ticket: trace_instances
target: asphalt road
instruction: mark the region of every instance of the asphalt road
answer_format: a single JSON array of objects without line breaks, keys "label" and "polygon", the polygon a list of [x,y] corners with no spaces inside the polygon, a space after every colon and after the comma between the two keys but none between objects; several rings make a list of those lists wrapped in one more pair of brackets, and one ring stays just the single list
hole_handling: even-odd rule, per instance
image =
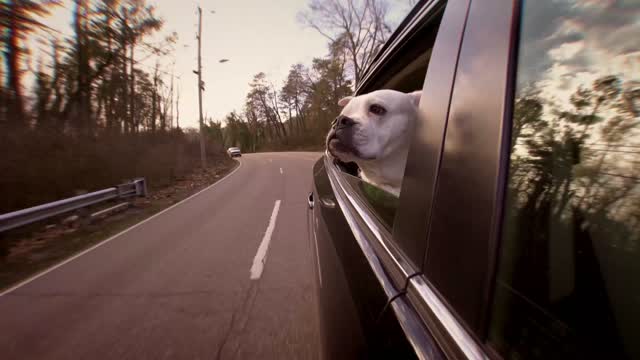
[{"label": "asphalt road", "polygon": [[240,167],[228,177],[197,195],[105,242],[93,249],[25,284],[0,296],[0,359],[316,359],[319,352],[317,309],[313,285],[314,269],[307,232],[306,199],[311,183],[311,167],[319,153],[268,153],[243,155]]}]

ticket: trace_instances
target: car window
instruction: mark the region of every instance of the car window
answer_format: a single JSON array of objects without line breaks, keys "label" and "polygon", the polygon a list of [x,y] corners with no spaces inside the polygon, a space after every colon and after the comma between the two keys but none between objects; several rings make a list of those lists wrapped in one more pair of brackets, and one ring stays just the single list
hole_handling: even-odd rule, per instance
[{"label": "car window", "polygon": [[353,190],[358,194],[360,198],[365,199],[372,213],[375,214],[379,221],[385,224],[392,224],[394,219],[399,197],[365,181],[353,175],[345,174],[345,178]]},{"label": "car window", "polygon": [[588,358],[640,358],[640,311],[640,201],[640,3],[632,1],[611,1],[547,0],[523,2],[511,134],[510,161],[495,292],[490,323],[489,342],[506,359]]},{"label": "car window", "polygon": [[[436,8],[432,8],[432,14],[425,20],[427,25],[422,28],[416,36],[406,43],[394,58],[385,66],[384,71],[369,79],[368,83],[360,89],[359,94],[366,94],[376,90],[385,89],[390,89],[408,93],[415,91],[421,91],[444,8],[443,4]],[[371,182],[364,181],[356,164],[352,163],[344,164],[339,164],[345,178],[359,198],[388,230],[392,229],[398,204],[398,198],[401,187],[396,193],[391,189],[379,186]],[[406,156],[401,161],[406,164]]]}]

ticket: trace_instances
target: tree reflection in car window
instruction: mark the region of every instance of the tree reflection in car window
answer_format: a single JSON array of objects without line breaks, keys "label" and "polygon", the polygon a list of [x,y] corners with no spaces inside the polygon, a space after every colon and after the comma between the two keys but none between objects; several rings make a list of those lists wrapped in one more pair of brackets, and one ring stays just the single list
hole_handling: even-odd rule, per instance
[{"label": "tree reflection in car window", "polygon": [[563,0],[559,1],[525,1],[523,7],[512,131],[509,174],[496,287],[489,337],[491,343],[505,358],[522,359],[579,358],[640,358],[640,314],[637,310],[640,302],[640,166],[640,3],[631,1],[605,1]]}]

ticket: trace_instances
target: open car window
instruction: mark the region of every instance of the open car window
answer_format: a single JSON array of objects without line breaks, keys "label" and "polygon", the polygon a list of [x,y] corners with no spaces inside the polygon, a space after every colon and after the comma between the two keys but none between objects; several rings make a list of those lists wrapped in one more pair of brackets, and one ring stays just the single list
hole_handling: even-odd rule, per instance
[{"label": "open car window", "polygon": [[[433,7],[431,13],[424,20],[424,24],[392,55],[385,64],[365,78],[356,95],[367,94],[376,90],[389,89],[407,93],[422,91],[433,48],[444,10],[444,4],[439,4],[439,6]],[[391,234],[399,201],[398,195],[374,183],[363,180],[357,164],[353,162],[345,163],[337,159],[333,159],[344,178],[358,198]],[[406,156],[402,161],[406,163]]]},{"label": "open car window", "polygon": [[351,188],[364,202],[370,212],[374,214],[378,220],[380,222],[384,224],[392,224],[394,219],[399,200],[397,196],[381,188],[362,180],[361,178],[348,174],[344,174],[344,178],[351,187]]}]

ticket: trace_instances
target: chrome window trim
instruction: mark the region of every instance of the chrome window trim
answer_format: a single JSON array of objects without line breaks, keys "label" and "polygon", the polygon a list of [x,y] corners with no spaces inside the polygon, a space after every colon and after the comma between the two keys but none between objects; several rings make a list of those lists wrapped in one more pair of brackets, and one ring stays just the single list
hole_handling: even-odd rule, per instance
[{"label": "chrome window trim", "polygon": [[[456,359],[455,353],[461,353],[468,359],[489,359],[482,347],[458,320],[436,293],[425,281],[420,278],[424,275],[414,276],[409,279],[407,289],[411,294],[414,289],[419,299],[432,315],[426,319],[422,316],[416,315],[414,310],[401,297],[395,297],[400,294],[387,274],[380,258],[368,240],[371,236],[387,250],[389,256],[402,272],[401,264],[385,244],[382,235],[382,231],[367,212],[350,193],[350,189],[346,188],[339,169],[333,163],[329,154],[325,153],[324,159],[329,179],[338,203],[358,243],[389,299],[395,298],[391,303],[392,308],[410,343],[420,358],[429,358],[428,351],[432,336],[426,332],[444,333],[437,328],[443,329],[448,343],[454,343],[457,351],[447,354]],[[425,323],[427,327],[423,334],[415,333],[416,325]],[[448,349],[447,344],[439,343],[442,349]],[[437,324],[429,323],[428,319],[435,319]],[[369,227],[368,231],[363,230],[362,225]],[[423,322],[417,319],[423,317]],[[352,208],[358,217],[353,213]]]},{"label": "chrome window trim", "polygon": [[334,164],[330,160],[328,153],[324,157],[325,165],[330,183],[339,206],[356,240],[383,289],[389,300],[399,295],[400,292],[397,290],[392,281],[385,271],[381,260],[369,242],[366,232],[361,226],[347,205],[351,202],[346,197],[344,190],[338,182],[338,174]]},{"label": "chrome window trim", "polygon": [[[452,342],[463,355],[468,359],[478,360],[485,359],[490,359],[482,347],[471,334],[453,314],[428,283],[423,279],[423,275],[412,277],[409,281],[408,291],[411,295],[414,289],[418,296],[418,301],[422,301],[430,313],[429,320],[434,318],[439,324],[434,324],[424,319],[430,329],[435,332],[438,332],[438,327],[444,329],[448,342]],[[441,344],[446,353],[447,346]],[[455,354],[447,354],[451,357],[456,358]]]},{"label": "chrome window trim", "polygon": [[433,336],[428,331],[420,320],[419,316],[415,312],[403,297],[398,297],[391,302],[391,307],[397,318],[409,342],[412,346],[418,358],[427,360],[437,360],[446,359]]},{"label": "chrome window trim", "polygon": [[[371,222],[375,222],[358,203],[343,185],[340,172],[333,163],[329,154],[325,152],[324,160],[329,180],[335,195],[338,204],[355,238],[363,252],[376,277],[380,283],[390,302],[391,308],[395,315],[408,340],[419,359],[429,359],[438,360],[445,359],[436,340],[422,322],[419,316],[404,299],[401,292],[397,290],[386,271],[382,261],[368,239],[373,235],[377,241],[384,245],[380,237],[380,230],[377,226],[376,232],[363,230],[361,225],[370,226],[365,219],[360,217],[362,213]],[[352,210],[353,208],[362,222],[361,224]],[[389,255],[395,260],[390,251]]]}]

